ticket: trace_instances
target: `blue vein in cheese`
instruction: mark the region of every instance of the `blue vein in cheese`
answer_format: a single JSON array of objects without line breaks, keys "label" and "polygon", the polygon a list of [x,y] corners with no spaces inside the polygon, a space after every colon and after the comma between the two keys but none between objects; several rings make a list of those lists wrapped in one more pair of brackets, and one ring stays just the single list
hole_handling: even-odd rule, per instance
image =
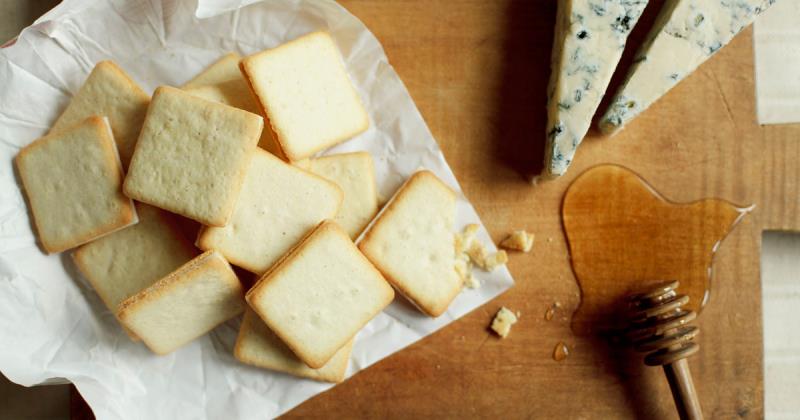
[{"label": "blue vein in cheese", "polygon": [[772,5],[776,0],[667,0],[660,12],[655,24],[636,56],[624,84],[616,94],[600,121],[600,129],[605,133],[611,133],[619,129],[642,112],[729,42],[743,29],[753,22],[758,15]]},{"label": "blue vein in cheese", "polygon": [[548,92],[548,120],[544,171],[544,175],[552,177],[562,175],[570,164],[578,146],[588,131],[593,116],[596,111],[625,47],[627,38],[649,0],[559,0],[551,66],[551,74]]}]

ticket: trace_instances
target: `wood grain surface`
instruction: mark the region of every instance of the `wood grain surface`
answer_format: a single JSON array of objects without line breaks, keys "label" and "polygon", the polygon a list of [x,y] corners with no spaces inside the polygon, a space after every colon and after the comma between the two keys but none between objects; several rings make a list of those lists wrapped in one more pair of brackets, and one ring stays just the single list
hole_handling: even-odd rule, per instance
[{"label": "wood grain surface", "polygon": [[[288,413],[287,417],[452,418],[475,417],[516,418],[675,418],[669,390],[660,369],[647,367],[623,351],[610,349],[603,341],[576,337],[569,328],[570,314],[579,303],[579,292],[571,269],[559,211],[564,190],[577,175],[599,163],[616,163],[636,171],[665,196],[680,203],[715,196],[741,205],[756,204],[755,210],[728,237],[715,257],[710,302],[699,319],[701,352],[690,361],[704,411],[709,418],[763,418],[763,366],[759,260],[762,229],[800,230],[800,125],[760,127],[756,122],[751,29],[747,30],[618,135],[610,139],[592,135],[583,143],[569,172],[559,180],[532,186],[524,175],[540,169],[545,129],[545,102],[556,1],[446,0],[345,0],[341,3],[374,31],[417,104],[465,191],[497,241],[514,229],[526,228],[538,235],[532,254],[512,254],[509,267],[517,283],[512,290],[439,332],[386,359]],[[501,304],[523,313],[508,339],[498,340],[485,328]],[[638,45],[661,2],[654,0],[634,33],[631,47]],[[570,345],[571,355],[561,363],[550,357],[559,340]],[[544,319],[545,310],[556,300],[565,307],[550,322]],[[622,66],[626,69],[633,47],[629,48]]]}]

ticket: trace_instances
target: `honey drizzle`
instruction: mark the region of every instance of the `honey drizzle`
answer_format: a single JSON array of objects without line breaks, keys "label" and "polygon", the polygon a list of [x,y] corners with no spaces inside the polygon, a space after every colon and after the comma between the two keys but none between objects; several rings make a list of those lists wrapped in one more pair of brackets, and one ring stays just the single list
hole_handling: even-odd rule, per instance
[{"label": "honey drizzle", "polygon": [[602,165],[587,170],[572,183],[565,194],[562,209],[563,222],[569,244],[572,266],[581,290],[581,302],[572,319],[572,330],[580,334],[616,327],[615,314],[619,313],[626,296],[667,280],[678,280],[681,284],[681,292],[691,297],[687,309],[699,312],[708,299],[712,258],[719,244],[751,208],[739,208],[726,201],[717,199],[705,199],[686,204],[673,203],[665,199],[641,178],[626,168],[614,165]]},{"label": "honey drizzle", "polygon": [[552,356],[553,360],[560,362],[564,360],[568,357],[570,352],[568,346],[563,342],[558,342],[554,348]]},{"label": "honey drizzle", "polygon": [[557,309],[561,308],[561,304],[559,302],[555,302],[550,306],[548,307],[545,313],[544,318],[547,322],[548,321],[552,320],[555,314]]}]

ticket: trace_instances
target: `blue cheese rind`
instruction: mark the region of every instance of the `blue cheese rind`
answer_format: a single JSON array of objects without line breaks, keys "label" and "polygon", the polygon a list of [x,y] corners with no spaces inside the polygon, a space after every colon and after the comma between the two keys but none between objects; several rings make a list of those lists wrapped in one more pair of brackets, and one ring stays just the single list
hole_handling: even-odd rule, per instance
[{"label": "blue cheese rind", "polygon": [[551,62],[551,76],[548,91],[548,118],[544,175],[553,177],[562,175],[568,168],[580,143],[588,131],[594,114],[597,109],[624,50],[628,35],[637,22],[649,0],[559,0],[553,50]]},{"label": "blue cheese rind", "polygon": [[601,132],[609,134],[618,130],[641,113],[704,62],[732,40],[741,30],[750,25],[757,16],[777,0],[667,0],[660,12],[655,24],[634,59],[634,64],[629,71],[625,82],[618,91],[599,123]]}]

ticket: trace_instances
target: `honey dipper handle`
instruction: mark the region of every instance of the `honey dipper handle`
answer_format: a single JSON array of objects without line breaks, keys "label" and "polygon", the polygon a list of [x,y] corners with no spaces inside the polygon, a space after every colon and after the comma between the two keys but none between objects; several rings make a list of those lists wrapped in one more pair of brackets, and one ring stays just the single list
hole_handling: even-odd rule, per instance
[{"label": "honey dipper handle", "polygon": [[664,365],[663,368],[669,383],[672,392],[676,407],[682,420],[702,420],[703,416],[698,396],[693,383],[687,360],[684,358],[669,364]]}]

